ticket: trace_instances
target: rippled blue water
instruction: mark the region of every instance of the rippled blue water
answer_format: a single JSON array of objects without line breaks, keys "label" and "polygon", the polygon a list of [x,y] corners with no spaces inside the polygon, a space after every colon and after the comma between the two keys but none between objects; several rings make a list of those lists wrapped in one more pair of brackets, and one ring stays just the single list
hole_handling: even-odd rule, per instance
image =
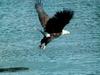
[{"label": "rippled blue water", "polygon": [[61,10],[64,8],[68,8],[74,10],[75,12],[74,18],[72,19],[70,24],[64,28],[71,32],[71,34],[66,36],[62,36],[59,38],[50,43],[46,49],[47,50],[42,50],[38,48],[39,42],[42,37],[41,33],[40,33],[34,29],[37,28],[42,28],[39,22],[36,11],[35,12],[34,5],[35,1],[33,0],[0,0],[0,68],[13,67],[27,67],[30,69],[26,71],[14,72],[4,72],[0,73],[0,75],[100,75],[100,0],[42,0],[43,4],[44,4],[44,8],[49,15],[52,16],[56,11]]}]

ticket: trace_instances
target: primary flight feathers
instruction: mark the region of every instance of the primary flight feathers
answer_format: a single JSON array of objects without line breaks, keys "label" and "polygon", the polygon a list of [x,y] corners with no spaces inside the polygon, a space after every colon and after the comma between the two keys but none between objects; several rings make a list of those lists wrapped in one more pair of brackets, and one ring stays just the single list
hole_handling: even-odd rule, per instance
[{"label": "primary flight feathers", "polygon": [[68,24],[71,19],[73,16],[74,12],[70,10],[62,10],[64,11],[56,12],[56,13],[53,17],[49,19],[47,23],[45,28],[45,32],[52,33],[57,33],[62,32],[62,31],[66,24]]}]

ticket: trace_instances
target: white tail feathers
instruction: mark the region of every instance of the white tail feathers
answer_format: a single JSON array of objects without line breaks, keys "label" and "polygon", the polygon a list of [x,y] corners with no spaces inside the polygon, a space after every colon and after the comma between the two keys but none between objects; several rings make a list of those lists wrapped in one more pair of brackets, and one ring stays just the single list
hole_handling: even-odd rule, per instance
[{"label": "white tail feathers", "polygon": [[62,35],[69,34],[70,34],[70,32],[66,30],[62,30]]}]

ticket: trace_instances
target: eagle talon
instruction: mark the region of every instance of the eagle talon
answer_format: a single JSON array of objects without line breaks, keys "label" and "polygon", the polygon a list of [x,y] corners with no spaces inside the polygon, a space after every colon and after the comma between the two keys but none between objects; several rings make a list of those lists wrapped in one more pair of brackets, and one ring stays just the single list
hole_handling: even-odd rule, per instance
[{"label": "eagle talon", "polygon": [[42,44],[38,46],[42,49],[45,49],[46,48],[45,44]]}]

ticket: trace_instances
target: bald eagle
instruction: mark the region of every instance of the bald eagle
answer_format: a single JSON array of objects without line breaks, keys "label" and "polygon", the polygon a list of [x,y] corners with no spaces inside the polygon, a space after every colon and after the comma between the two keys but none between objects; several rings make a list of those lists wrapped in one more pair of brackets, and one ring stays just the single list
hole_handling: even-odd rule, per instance
[{"label": "bald eagle", "polygon": [[75,13],[71,10],[64,9],[64,10],[56,12],[53,17],[49,17],[47,13],[44,11],[43,6],[41,2],[37,2],[35,5],[35,8],[39,18],[41,24],[44,30],[45,31],[39,30],[43,35],[45,37],[42,38],[40,43],[42,43],[38,46],[41,48],[45,49],[46,45],[54,39],[59,37],[60,36],[64,34],[69,34],[70,32],[66,30],[64,30],[64,27],[69,23],[72,18],[74,14]]}]

